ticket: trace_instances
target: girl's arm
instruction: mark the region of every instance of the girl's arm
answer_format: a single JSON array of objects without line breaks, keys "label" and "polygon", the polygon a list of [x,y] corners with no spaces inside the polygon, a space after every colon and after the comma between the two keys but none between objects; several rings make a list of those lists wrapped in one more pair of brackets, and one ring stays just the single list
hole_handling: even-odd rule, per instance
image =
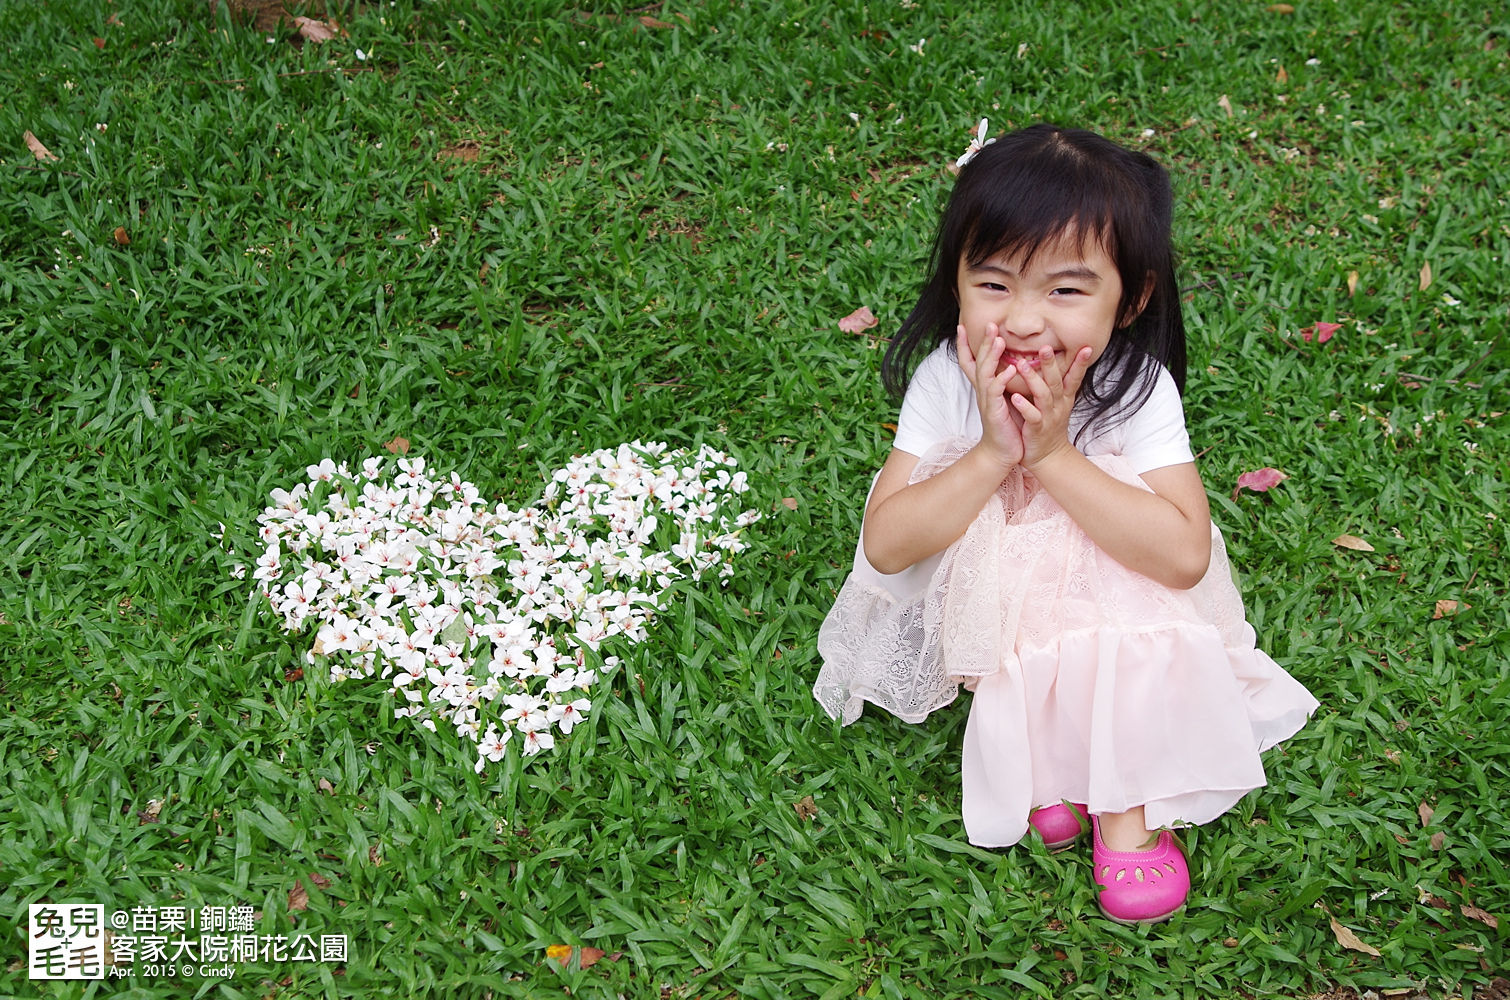
[{"label": "girl's arm", "polygon": [[972,351],[963,326],[957,327],[956,350],[959,365],[975,389],[984,432],[981,440],[957,462],[928,480],[908,485],[919,457],[893,449],[872,489],[862,541],[867,560],[881,573],[895,573],[943,550],[962,535],[1023,454],[1022,420],[1006,402],[1004,391],[1012,369],[996,372],[1005,344],[990,325],[991,342],[978,357]]},{"label": "girl's arm", "polygon": [[1187,589],[1196,585],[1206,573],[1210,557],[1210,519],[1207,495],[1193,462],[1148,471],[1140,477],[1154,492],[1150,493],[1111,477],[1074,448],[1057,451],[1031,467],[1032,474],[1097,545],[1118,562],[1171,588]]},{"label": "girl's arm", "polygon": [[1033,399],[1014,393],[1012,402],[1023,421],[1024,466],[1100,548],[1125,566],[1172,588],[1187,589],[1196,585],[1204,575],[1211,559],[1209,501],[1193,462],[1148,471],[1140,476],[1152,494],[1109,476],[1070,444],[1067,437],[1068,418],[1093,352],[1088,347],[1081,350],[1064,371],[1049,349],[1041,351],[1039,368],[1025,367],[1022,373]]},{"label": "girl's arm", "polygon": [[920,458],[893,448],[876,482],[867,507],[862,541],[866,558],[880,573],[894,574],[942,550],[961,537],[1006,476],[1010,466],[1005,470],[978,446],[935,476],[910,486],[907,481]]}]

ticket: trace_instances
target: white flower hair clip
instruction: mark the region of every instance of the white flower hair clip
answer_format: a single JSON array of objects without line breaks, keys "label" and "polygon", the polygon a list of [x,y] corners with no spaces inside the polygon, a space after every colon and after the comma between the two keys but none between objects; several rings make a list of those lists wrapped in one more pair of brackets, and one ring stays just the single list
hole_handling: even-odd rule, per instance
[{"label": "white flower hair clip", "polygon": [[988,123],[987,118],[982,118],[979,123],[975,135],[971,140],[965,153],[955,161],[956,168],[961,168],[967,164],[986,146],[996,142],[995,137],[986,138]]}]

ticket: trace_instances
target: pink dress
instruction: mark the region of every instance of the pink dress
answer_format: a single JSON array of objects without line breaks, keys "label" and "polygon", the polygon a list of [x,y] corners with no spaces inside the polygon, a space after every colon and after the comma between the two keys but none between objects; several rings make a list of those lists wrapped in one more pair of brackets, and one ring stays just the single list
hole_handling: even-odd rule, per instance
[{"label": "pink dress", "polygon": [[[955,700],[961,683],[974,694],[962,750],[963,818],[969,841],[984,847],[1008,846],[1025,835],[1030,810],[1064,800],[1087,803],[1092,814],[1120,812],[1142,804],[1150,829],[1209,822],[1266,781],[1258,754],[1296,732],[1318,705],[1308,691],[1257,647],[1232,577],[1222,537],[1213,525],[1210,569],[1192,590],[1172,590],[1118,563],[1095,545],[1053,499],[1022,472],[1013,472],[961,538],[924,567],[928,580],[911,595],[888,578],[866,579],[858,570],[846,581],[820,631],[818,647],[824,662],[813,692],[827,714],[849,724],[868,701],[912,723]],[[912,482],[933,476],[963,455],[969,441],[945,440],[920,458]],[[1148,489],[1123,458],[1103,455],[1090,459],[1118,480]]]}]

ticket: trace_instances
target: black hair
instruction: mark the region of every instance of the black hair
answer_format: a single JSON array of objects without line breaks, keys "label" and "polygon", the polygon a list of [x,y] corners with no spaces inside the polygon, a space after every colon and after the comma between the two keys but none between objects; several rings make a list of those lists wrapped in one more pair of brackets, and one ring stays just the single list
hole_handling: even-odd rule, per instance
[{"label": "black hair", "polygon": [[961,259],[973,267],[1003,253],[1026,264],[1039,249],[1052,245],[1070,231],[1097,242],[1117,267],[1123,287],[1118,317],[1136,316],[1116,329],[1082,384],[1075,407],[1084,414],[1083,433],[1104,417],[1138,408],[1152,392],[1158,373],[1150,358],[1168,370],[1182,394],[1185,382],[1186,348],[1172,243],[1172,190],[1168,172],[1152,158],[1089,131],[1039,123],[996,139],[960,169],[931,250],[931,273],[916,304],[889,345],[881,367],[885,389],[899,397],[905,392],[913,361],[944,342],[952,353],[959,315],[957,275]]}]

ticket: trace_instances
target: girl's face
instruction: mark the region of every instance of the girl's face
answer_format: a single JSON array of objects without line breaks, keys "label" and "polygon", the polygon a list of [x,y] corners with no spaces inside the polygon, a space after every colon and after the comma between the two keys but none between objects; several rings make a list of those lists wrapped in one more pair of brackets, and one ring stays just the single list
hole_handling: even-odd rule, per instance
[{"label": "girl's face", "polygon": [[[958,265],[956,282],[960,309],[959,323],[964,326],[972,352],[978,357],[988,344],[988,325],[995,324],[1006,345],[997,372],[1011,365],[1041,367],[1040,350],[1046,346],[1053,350],[1062,373],[1079,350],[1091,347],[1093,363],[1103,353],[1116,326],[1123,286],[1116,265],[1096,241],[1066,238],[1040,248],[1025,269],[1018,259],[999,255],[973,267],[963,258]],[[1032,395],[1021,375],[1013,375],[1005,392]]]}]

